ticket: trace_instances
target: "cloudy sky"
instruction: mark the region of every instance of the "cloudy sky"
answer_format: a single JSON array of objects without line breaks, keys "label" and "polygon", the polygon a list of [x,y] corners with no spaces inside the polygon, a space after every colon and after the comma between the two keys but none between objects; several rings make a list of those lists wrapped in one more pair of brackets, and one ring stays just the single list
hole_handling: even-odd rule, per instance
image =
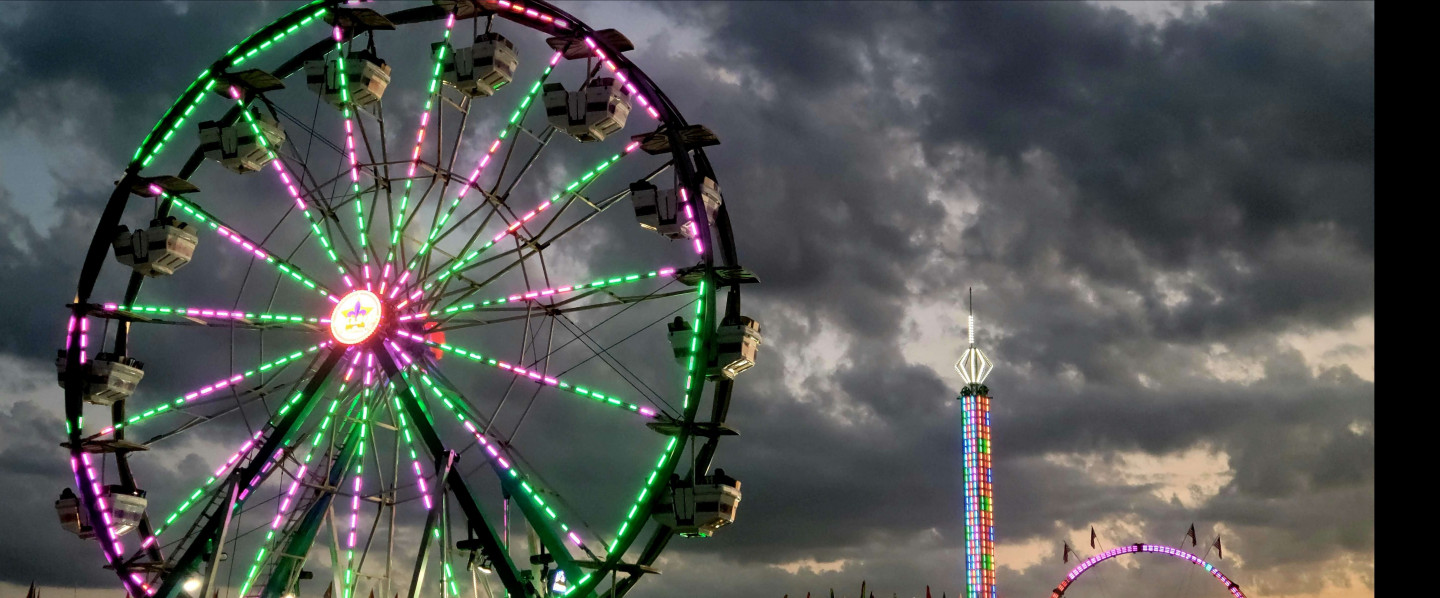
[{"label": "cloudy sky", "polygon": [[[996,515],[1001,591],[1009,596],[1046,596],[1069,567],[1059,561],[1062,539],[1088,553],[1091,525],[1104,544],[1177,543],[1191,521],[1204,539],[1223,536],[1223,569],[1254,597],[1356,598],[1374,596],[1374,6],[1360,3],[655,3],[560,4],[596,28],[618,27],[637,45],[630,54],[693,122],[705,123],[723,140],[708,152],[722,181],[743,264],[764,281],[746,289],[745,311],[766,327],[761,363],[741,377],[729,419],[743,435],[723,445],[717,463],[745,483],[739,520],[710,540],[675,541],[633,596],[781,597],[829,591],[854,596],[862,579],[879,595],[956,594],[962,574],[955,361],[963,347],[965,289],[974,287],[980,342],[993,359]],[[50,368],[84,248],[105,198],[140,138],[194,74],[248,33],[288,10],[292,3],[6,3],[0,13],[0,285],[7,319],[0,327],[0,484],[5,534],[34,540],[0,542],[0,596],[31,582],[112,597],[116,587],[95,550],[58,529],[50,502],[70,478],[61,448],[61,395]],[[1140,559],[1099,571],[1081,596],[1225,596],[1185,569]],[[203,471],[211,447],[174,455],[176,471]]]}]

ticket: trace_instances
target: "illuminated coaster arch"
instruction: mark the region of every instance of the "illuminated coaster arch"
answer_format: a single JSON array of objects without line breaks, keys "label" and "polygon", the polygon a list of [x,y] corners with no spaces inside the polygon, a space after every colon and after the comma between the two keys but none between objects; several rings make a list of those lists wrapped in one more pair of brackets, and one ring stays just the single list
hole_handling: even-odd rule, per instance
[{"label": "illuminated coaster arch", "polygon": [[1138,543],[1110,549],[1086,559],[1071,570],[1052,592],[1051,598],[1062,598],[1071,585],[1083,574],[1102,562],[1124,555],[1144,553],[1168,556],[1191,563],[1202,568],[1220,583],[1236,598],[1247,598],[1236,583],[1211,564],[1199,557],[1186,551],[1162,545]]},{"label": "illuminated coaster arch", "polygon": [[[760,325],[740,315],[740,284],[758,281],[740,266],[726,206],[703,148],[719,142],[707,128],[689,123],[659,87],[624,55],[634,44],[614,30],[596,30],[546,2],[501,0],[420,1],[382,15],[368,4],[316,0],[259,29],[205,68],[143,139],[101,214],[83,263],[57,361],[74,483],[55,504],[66,529],[95,541],[130,596],[197,596],[232,575],[242,597],[295,596],[329,525],[329,565],[338,598],[379,587],[460,595],[454,555],[469,554],[471,580],[496,578],[511,596],[619,597],[649,572],[673,535],[704,536],[734,519],[740,485],[713,465],[736,375],[754,364]],[[647,456],[626,461],[627,451],[589,451],[638,488],[609,507],[615,521],[591,526],[577,503],[592,496],[535,466],[517,432],[538,398],[627,422]],[[143,492],[136,465],[170,447],[161,441],[234,432],[243,422],[244,434],[189,495],[164,497]],[[587,232],[611,241],[605,218],[617,204],[628,235],[647,235],[652,244],[621,270],[597,270],[554,280],[546,262],[596,251],[574,239]],[[244,258],[232,302],[216,307],[215,290],[183,283],[210,251]],[[615,354],[641,332],[662,340],[665,383],[653,388]],[[170,362],[226,352],[210,340],[157,340],[214,328],[229,334],[229,370],[194,380]],[[524,178],[548,146],[595,148],[560,184]],[[396,512],[409,502],[424,519],[414,552],[394,574]],[[512,558],[510,505],[535,537],[528,564]],[[391,67],[380,55],[421,38],[420,65]],[[408,92],[420,97],[410,112],[385,120],[385,98]],[[370,550],[386,510],[391,515],[382,575]],[[245,174],[247,198],[207,201],[199,186],[224,191]],[[462,370],[476,379],[494,375],[505,391],[486,394],[452,374]],[[518,415],[508,435],[497,422],[516,388]],[[474,490],[478,470],[487,475],[501,513]],[[494,339],[508,325],[523,327],[519,351]],[[258,348],[260,362],[237,363],[237,337]],[[161,397],[145,387],[158,379],[187,388]],[[482,127],[471,120],[483,107],[500,116]],[[401,84],[406,67],[423,76],[423,86]],[[520,59],[521,35],[542,50]],[[199,142],[186,146],[187,126],[199,125]],[[635,324],[602,326],[628,312]],[[131,232],[120,224],[138,220],[150,224]],[[522,80],[517,64],[539,74]],[[681,243],[655,243],[654,232]]]}]

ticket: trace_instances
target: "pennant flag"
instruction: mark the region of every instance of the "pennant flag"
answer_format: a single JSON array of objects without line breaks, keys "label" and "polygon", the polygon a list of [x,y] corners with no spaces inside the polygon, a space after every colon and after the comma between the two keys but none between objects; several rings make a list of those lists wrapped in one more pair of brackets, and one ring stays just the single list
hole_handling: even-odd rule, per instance
[{"label": "pennant flag", "polygon": [[1220,536],[1218,534],[1213,546],[1217,552],[1217,559],[1223,559],[1223,553]]},{"label": "pennant flag", "polygon": [[1193,522],[1186,533],[1185,537],[1188,537],[1192,543],[1192,547],[1196,546],[1196,533],[1195,528]]},{"label": "pennant flag", "polygon": [[1096,546],[1096,541],[1097,535],[1092,525],[1090,532],[1090,545],[1093,550]]},{"label": "pennant flag", "polygon": [[332,598],[333,592],[333,581],[327,587],[327,589],[324,594],[322,598]]},{"label": "pennant flag", "polygon": [[930,587],[930,586],[927,585],[926,592],[926,598],[932,598]]},{"label": "pennant flag", "polygon": [[39,590],[37,589],[33,580],[32,580],[27,594],[27,598],[40,598]]},{"label": "pennant flag", "polygon": [[1062,560],[1064,563],[1068,563],[1068,557],[1073,551],[1068,545],[1068,541],[1064,542],[1063,543]]}]

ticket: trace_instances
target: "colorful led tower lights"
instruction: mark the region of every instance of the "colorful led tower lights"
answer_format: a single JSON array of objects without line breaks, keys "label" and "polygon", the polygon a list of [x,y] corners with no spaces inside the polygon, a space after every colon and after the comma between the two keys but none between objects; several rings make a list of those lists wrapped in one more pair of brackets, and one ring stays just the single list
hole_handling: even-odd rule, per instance
[{"label": "colorful led tower lights", "polygon": [[988,389],[983,383],[994,365],[975,344],[975,326],[973,312],[968,317],[969,346],[954,366],[965,384],[958,399],[962,402],[962,435],[964,478],[964,502],[966,557],[966,598],[997,598],[995,579],[992,478],[991,469],[990,399]]}]

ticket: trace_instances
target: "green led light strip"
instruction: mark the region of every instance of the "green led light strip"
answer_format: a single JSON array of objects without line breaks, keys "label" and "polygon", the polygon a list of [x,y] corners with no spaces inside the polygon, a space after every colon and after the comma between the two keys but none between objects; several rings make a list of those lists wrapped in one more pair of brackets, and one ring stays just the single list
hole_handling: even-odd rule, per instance
[{"label": "green led light strip", "polygon": [[597,279],[591,282],[560,286],[549,289],[514,294],[480,302],[448,307],[442,310],[435,310],[404,315],[399,317],[399,321],[406,321],[470,311],[493,305],[499,305],[561,294],[575,291],[590,290],[647,280],[676,273],[672,267],[643,273],[634,273]]},{"label": "green led light strip", "polygon": [[452,32],[454,17],[453,12],[448,19],[442,42],[435,44],[434,62],[428,88],[429,93],[427,97],[410,162],[404,189],[399,206],[391,223],[390,245],[385,261],[390,264],[396,256],[396,248],[399,244],[401,234],[405,226],[405,216],[413,186],[415,169],[429,122],[429,115],[436,105],[435,98],[439,95],[441,74],[443,70],[443,62],[450,49],[448,42]]},{"label": "green led light strip", "polygon": [[574,385],[567,382],[497,360],[472,351],[446,344],[429,341],[422,336],[403,331],[395,331],[398,335],[428,346],[470,359],[471,361],[514,373],[516,375],[542,385],[555,387],[573,394],[593,399],[598,403],[610,405],[621,410],[637,413],[646,418],[654,418],[657,413],[653,408],[640,406],[583,386]]},{"label": "green led light strip", "polygon": [[[360,437],[356,439],[356,473],[353,478],[356,482],[356,496],[350,497],[350,518],[351,522],[359,521],[360,507],[360,499],[359,488],[364,479],[364,438],[370,427],[370,389],[366,388],[361,394],[360,417]],[[356,523],[351,523],[350,528],[350,541],[346,546],[346,579],[344,579],[344,587],[343,598],[353,597],[354,585],[360,578],[360,567],[356,562],[356,527]]]},{"label": "green led light strip", "polygon": [[[171,411],[172,407],[178,407],[198,397],[210,393],[203,388],[176,398],[169,403],[163,403],[157,407],[153,408],[131,417],[125,421],[103,429],[96,436],[112,433],[117,430],[130,427],[164,413]],[[263,364],[255,368],[205,387],[212,389],[217,386],[230,386],[245,378],[249,378],[286,364],[308,353],[314,353],[329,342],[315,345]]]},{"label": "green led light strip", "polygon": [[319,324],[324,322],[319,318],[285,314],[259,313],[205,309],[189,307],[134,305],[123,305],[108,303],[103,305],[104,312],[128,312],[134,314],[156,314],[215,319],[225,321],[246,320],[270,323],[300,323]]},{"label": "green led light strip", "polygon": [[[165,113],[143,140],[132,156],[131,167],[148,167],[163,150],[165,146],[204,100],[213,81],[211,77],[212,67],[202,71]],[[303,18],[298,15],[329,0],[314,0],[307,5],[284,16],[253,34],[229,50],[215,65],[222,67],[227,58],[231,60],[230,68],[238,67],[242,63],[274,45],[325,14],[328,10],[321,6]],[[157,138],[164,123],[173,116],[176,120]],[[261,41],[262,35],[268,28],[277,30],[268,38]],[[286,21],[295,21],[287,27],[280,28]],[[176,116],[183,104],[184,110]]]},{"label": "green led light strip", "polygon": [[263,261],[275,267],[283,274],[311,290],[329,299],[338,300],[328,289],[303,272],[299,267],[266,251],[257,243],[236,233],[234,228],[226,225],[211,214],[185,199],[175,196],[161,193],[161,197],[169,200],[177,207],[244,249],[244,243],[248,243],[257,249],[247,251],[260,260],[259,250],[264,253]]}]

